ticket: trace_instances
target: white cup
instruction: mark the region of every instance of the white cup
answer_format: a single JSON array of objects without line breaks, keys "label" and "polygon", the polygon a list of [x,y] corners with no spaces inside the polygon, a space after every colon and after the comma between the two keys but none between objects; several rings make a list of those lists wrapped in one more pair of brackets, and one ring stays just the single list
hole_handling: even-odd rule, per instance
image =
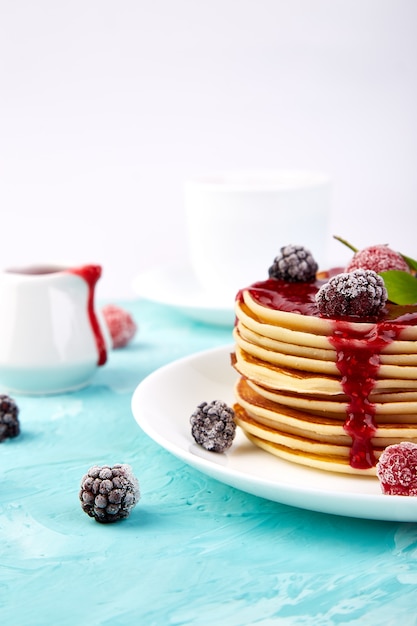
[{"label": "white cup", "polygon": [[327,249],[329,242],[329,234],[331,182],[327,174],[308,171],[281,170],[258,172],[226,172],[187,181],[185,185],[185,205],[190,264],[202,288],[214,294],[233,298],[239,289],[254,282],[268,278],[268,270],[283,245],[299,244],[309,249],[322,270],[327,266]]}]

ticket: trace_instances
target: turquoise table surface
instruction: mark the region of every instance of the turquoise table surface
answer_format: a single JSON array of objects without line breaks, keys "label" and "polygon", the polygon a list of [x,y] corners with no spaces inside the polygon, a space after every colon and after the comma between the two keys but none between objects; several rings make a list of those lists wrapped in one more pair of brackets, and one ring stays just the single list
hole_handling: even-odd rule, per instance
[{"label": "turquoise table surface", "polygon": [[[98,371],[90,387],[74,393],[43,397],[14,396],[20,408],[21,435],[0,445],[0,624],[10,626],[79,626],[88,625],[137,626],[223,625],[238,626],[365,624],[405,626],[417,624],[417,524],[382,522],[345,518],[293,508],[252,496],[227,486],[191,468],[154,443],[137,425],[131,413],[131,397],[139,382],[157,368],[187,354],[231,343],[231,329],[213,327],[189,320],[172,310],[144,301],[116,303],[131,311],[140,327],[134,341],[126,349],[112,351],[107,365]],[[130,463],[140,484],[142,498],[127,520],[110,525],[99,525],[82,511],[77,497],[81,478],[92,464]]]}]

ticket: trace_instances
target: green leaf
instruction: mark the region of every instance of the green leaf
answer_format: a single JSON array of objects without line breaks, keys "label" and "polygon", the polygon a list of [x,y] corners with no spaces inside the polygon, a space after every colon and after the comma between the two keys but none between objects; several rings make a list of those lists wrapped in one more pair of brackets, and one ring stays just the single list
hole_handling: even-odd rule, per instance
[{"label": "green leaf", "polygon": [[417,271],[417,261],[413,259],[412,258],[402,254],[403,255],[401,255],[410,268],[411,269],[415,271]]},{"label": "green leaf", "polygon": [[417,278],[407,272],[398,270],[387,270],[389,271],[380,272],[380,276],[383,278],[388,294],[388,300],[396,304],[403,305],[417,304]]}]

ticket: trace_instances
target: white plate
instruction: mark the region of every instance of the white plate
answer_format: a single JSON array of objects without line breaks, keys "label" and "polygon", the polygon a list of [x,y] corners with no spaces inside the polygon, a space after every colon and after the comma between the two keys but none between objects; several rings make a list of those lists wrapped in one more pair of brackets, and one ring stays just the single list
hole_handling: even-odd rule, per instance
[{"label": "white plate", "polygon": [[167,365],[154,372],[139,384],[132,397],[132,412],[139,426],[155,441],[177,457],[202,472],[224,483],[244,491],[270,500],[305,509],[351,517],[382,520],[417,522],[417,497],[382,495],[377,478],[361,476],[354,477],[310,469],[281,460],[251,444],[239,429],[232,446],[225,454],[211,453],[196,444],[191,435],[189,420],[190,415],[201,401],[221,400],[229,404],[233,404],[233,386],[237,376],[230,364],[230,353],[234,347],[228,346],[195,354]]},{"label": "white plate", "polygon": [[136,294],[148,300],[173,307],[189,317],[196,320],[215,325],[232,327],[234,323],[234,297],[227,298],[203,290],[189,266],[173,266],[153,269],[138,275],[133,282],[133,288]]}]

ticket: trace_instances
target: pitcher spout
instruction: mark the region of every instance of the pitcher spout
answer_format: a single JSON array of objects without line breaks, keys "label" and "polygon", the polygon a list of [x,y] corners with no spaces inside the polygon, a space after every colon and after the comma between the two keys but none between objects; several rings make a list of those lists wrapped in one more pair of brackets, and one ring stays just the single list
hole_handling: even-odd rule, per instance
[{"label": "pitcher spout", "polygon": [[93,289],[101,276],[102,272],[102,268],[100,265],[91,264],[69,269],[70,273],[75,274],[79,276],[84,279],[89,286]]}]

